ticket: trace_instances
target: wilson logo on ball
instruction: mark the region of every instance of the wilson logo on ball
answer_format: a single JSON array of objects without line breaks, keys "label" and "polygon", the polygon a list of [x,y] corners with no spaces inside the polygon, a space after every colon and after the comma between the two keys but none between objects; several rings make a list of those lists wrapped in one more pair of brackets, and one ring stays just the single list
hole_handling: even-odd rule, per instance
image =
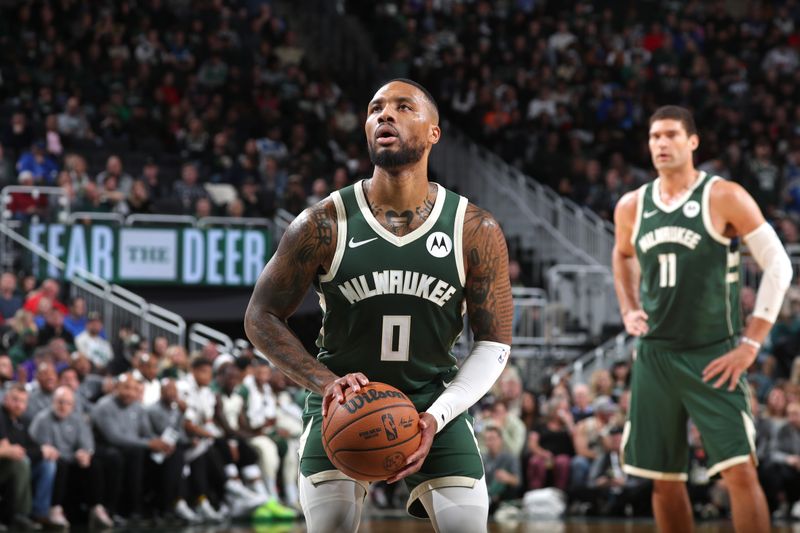
[{"label": "wilson logo on ball", "polygon": [[351,415],[367,404],[379,399],[392,398],[397,398],[406,399],[405,395],[397,391],[385,390],[387,391],[377,391],[373,389],[369,389],[364,393],[358,395],[352,398],[345,403],[344,406]]}]

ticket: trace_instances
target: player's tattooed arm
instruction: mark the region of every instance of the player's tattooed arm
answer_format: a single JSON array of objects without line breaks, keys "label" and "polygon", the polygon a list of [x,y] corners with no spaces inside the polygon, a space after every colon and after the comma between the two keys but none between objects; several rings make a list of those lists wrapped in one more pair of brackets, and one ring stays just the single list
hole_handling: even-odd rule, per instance
[{"label": "player's tattooed arm", "polygon": [[469,204],[465,215],[463,239],[464,258],[466,271],[466,284],[465,288],[469,321],[475,340],[488,340],[510,345],[512,333],[513,305],[508,269],[508,253],[505,238],[499,224],[488,212]]},{"label": "player's tattooed arm", "polygon": [[245,315],[245,329],[248,337],[255,347],[299,385],[321,394],[326,384],[337,377],[306,350],[286,322],[303,300],[315,276],[322,270],[327,271],[335,251],[336,241],[336,211],[333,202],[328,199],[304,211],[290,224],[275,253],[262,272],[257,282]]}]

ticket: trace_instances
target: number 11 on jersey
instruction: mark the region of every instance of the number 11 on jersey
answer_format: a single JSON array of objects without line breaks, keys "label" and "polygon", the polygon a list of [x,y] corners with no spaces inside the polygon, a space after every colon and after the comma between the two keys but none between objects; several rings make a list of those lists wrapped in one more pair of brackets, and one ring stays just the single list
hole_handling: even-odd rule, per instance
[{"label": "number 11 on jersey", "polygon": [[669,253],[667,254],[659,254],[658,258],[660,266],[660,281],[659,285],[661,288],[670,287],[675,287],[676,283],[676,253]]},{"label": "number 11 on jersey", "polygon": [[383,315],[381,345],[381,361],[408,361],[409,357],[411,315]]}]

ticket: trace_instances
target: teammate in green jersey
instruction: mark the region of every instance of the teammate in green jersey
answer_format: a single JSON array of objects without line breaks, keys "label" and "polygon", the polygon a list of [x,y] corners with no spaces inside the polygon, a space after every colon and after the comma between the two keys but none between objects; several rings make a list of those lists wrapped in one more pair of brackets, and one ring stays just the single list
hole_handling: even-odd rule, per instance
[{"label": "teammate in green jersey", "polygon": [[[420,412],[421,444],[389,482],[404,480],[410,492],[407,508],[412,515],[430,518],[437,532],[486,532],[489,494],[467,409],[487,392],[504,368],[510,351],[512,310],[507,251],[502,231],[491,215],[427,179],[428,154],[441,135],[435,101],[423,87],[410,80],[396,79],[380,88],[369,104],[365,130],[371,159],[375,167],[372,177],[342,189],[302,213],[288,228],[277,250],[257,281],[245,318],[246,333],[255,346],[290,377],[309,390],[304,411],[304,433],[301,441],[300,498],[309,531],[357,531],[368,484],[345,476],[330,463],[321,446],[321,421],[331,401],[343,402],[346,387],[357,391],[370,380],[386,382],[406,392]],[[324,312],[317,358],[307,353],[285,323],[314,283]],[[476,344],[459,369],[450,350],[461,331],[465,309]]]},{"label": "teammate in green jersey", "polygon": [[[659,178],[622,197],[615,210],[616,241],[612,259],[616,290],[627,333],[640,337],[633,368],[631,405],[623,439],[624,471],[654,480],[653,509],[660,531],[685,533],[692,530],[692,513],[685,486],[688,465],[687,424],[689,416],[700,430],[710,465],[709,474],[721,473],[730,492],[735,530],[742,532],[760,532],[769,530],[768,507],[755,470],[755,434],[749,406],[749,391],[744,376],[776,318],[792,276],[791,263],[778,238],[747,191],[739,185],[695,170],[692,155],[700,142],[691,112],[678,106],[664,106],[650,117],[649,150]],[[742,239],[763,271],[754,314],[739,338],[739,243]]]}]

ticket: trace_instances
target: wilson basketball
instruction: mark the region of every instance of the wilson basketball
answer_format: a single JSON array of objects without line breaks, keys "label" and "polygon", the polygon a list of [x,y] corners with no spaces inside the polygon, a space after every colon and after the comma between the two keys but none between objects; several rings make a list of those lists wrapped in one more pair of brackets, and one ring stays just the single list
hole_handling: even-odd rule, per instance
[{"label": "wilson basketball", "polygon": [[345,401],[341,404],[334,400],[330,405],[328,412],[322,423],[322,441],[326,452],[331,461],[339,470],[352,478],[367,481],[383,480],[402,468],[408,456],[418,449],[421,437],[418,425],[419,415],[413,404],[405,394],[390,385],[378,382],[369,382],[356,394],[351,388],[345,389]]}]

